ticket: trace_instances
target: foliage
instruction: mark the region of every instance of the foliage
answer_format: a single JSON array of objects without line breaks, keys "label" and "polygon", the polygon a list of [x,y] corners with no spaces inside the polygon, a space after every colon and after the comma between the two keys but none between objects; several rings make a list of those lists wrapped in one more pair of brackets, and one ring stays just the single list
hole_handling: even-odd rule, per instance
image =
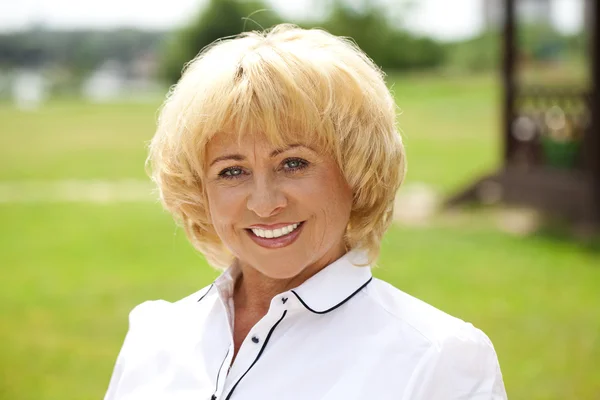
[{"label": "foliage", "polygon": [[268,9],[261,0],[246,1],[230,0],[210,0],[207,6],[188,26],[171,36],[164,49],[163,77],[169,82],[174,83],[179,79],[184,64],[191,60],[205,47],[218,39],[238,34],[246,30],[268,28],[282,22],[281,18],[272,10]]},{"label": "foliage", "polygon": [[[584,62],[586,56],[588,44],[584,33],[568,34],[563,34],[546,24],[531,23],[517,26],[517,51],[522,61],[545,61],[560,60]],[[501,32],[494,30],[488,30],[472,38],[457,42],[453,42],[445,44],[446,64],[448,68],[460,71],[482,71],[500,68],[502,53],[502,39]]]},{"label": "foliage", "polygon": [[[323,28],[336,35],[351,37],[379,66],[389,69],[409,69],[434,67],[443,63],[444,53],[442,46],[429,38],[418,37],[394,27],[386,17],[386,11],[381,7],[366,2],[359,8],[350,7],[346,2],[337,0],[332,3],[330,11],[324,20],[313,22],[291,21],[305,28],[318,27]],[[219,38],[237,34],[247,29],[267,28],[281,22],[281,17],[272,11],[252,13],[264,9],[264,5],[258,1],[222,0],[211,0],[207,8],[187,27],[173,36],[167,44],[164,60],[164,77],[173,84],[179,78],[183,65],[190,60],[203,48]],[[258,23],[248,22],[244,17],[249,16]]]},{"label": "foliage", "polygon": [[[150,31],[135,29],[58,31],[40,27],[23,32],[0,32],[0,70],[9,70],[14,67],[50,67],[57,71],[54,80],[78,83],[87,74],[106,60],[114,60],[125,64],[144,54],[158,54],[161,62],[161,76],[169,83],[176,82],[185,63],[194,58],[203,48],[219,38],[234,35],[246,30],[268,28],[284,20],[262,0],[212,0],[183,28],[174,32]],[[391,11],[395,11],[405,17],[410,14],[408,0],[385,7],[382,2],[331,0],[313,0],[312,7],[322,7],[324,18],[317,21],[287,20],[306,28],[321,27],[337,35],[350,37],[380,66],[387,70],[420,70],[441,67],[461,71],[481,71],[498,68],[501,58],[501,32],[489,31],[461,42],[443,43],[407,32],[400,21],[390,18]],[[564,35],[547,25],[537,23],[520,25],[518,31],[520,52],[524,59],[549,60],[565,57],[584,65],[588,45],[585,34]]]},{"label": "foliage", "polygon": [[458,42],[450,43],[446,44],[445,48],[447,64],[445,65],[451,69],[462,71],[478,72],[500,67],[501,55],[501,39],[498,33],[493,31],[488,31],[473,38]]},{"label": "foliage", "polygon": [[385,69],[404,69],[429,68],[438,66],[444,61],[444,51],[440,44],[429,38],[419,37],[397,28],[386,17],[386,10],[380,6],[367,2],[359,9],[351,7],[347,3],[338,0],[334,2],[330,15],[321,24],[324,28],[335,35],[351,37],[361,49],[365,51],[376,64]]}]

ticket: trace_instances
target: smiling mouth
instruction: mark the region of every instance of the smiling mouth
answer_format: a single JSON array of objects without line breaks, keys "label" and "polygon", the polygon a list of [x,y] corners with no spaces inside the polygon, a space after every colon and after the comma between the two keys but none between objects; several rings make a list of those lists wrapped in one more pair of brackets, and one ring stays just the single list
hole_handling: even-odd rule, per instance
[{"label": "smiling mouth", "polygon": [[276,239],[284,237],[290,235],[298,229],[303,225],[304,221],[292,224],[287,226],[272,230],[261,229],[257,228],[253,228],[247,229],[253,236],[263,239]]}]

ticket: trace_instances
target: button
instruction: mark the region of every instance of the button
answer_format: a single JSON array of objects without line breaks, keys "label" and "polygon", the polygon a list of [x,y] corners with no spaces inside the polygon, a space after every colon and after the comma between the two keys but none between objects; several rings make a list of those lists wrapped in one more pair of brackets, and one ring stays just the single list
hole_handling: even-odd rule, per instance
[{"label": "button", "polygon": [[283,304],[285,304],[287,302],[288,298],[286,297],[282,297],[282,299],[281,299]]},{"label": "button", "polygon": [[259,338],[255,336],[253,336],[251,340],[255,343],[259,343]]}]

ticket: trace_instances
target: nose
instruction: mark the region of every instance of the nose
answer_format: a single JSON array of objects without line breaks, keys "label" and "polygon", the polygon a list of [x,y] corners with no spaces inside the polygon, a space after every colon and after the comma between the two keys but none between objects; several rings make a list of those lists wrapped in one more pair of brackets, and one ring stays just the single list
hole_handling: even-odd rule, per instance
[{"label": "nose", "polygon": [[273,180],[266,178],[261,178],[255,180],[247,201],[247,208],[252,211],[258,216],[262,218],[267,218],[276,215],[287,206],[287,200],[284,194]]}]

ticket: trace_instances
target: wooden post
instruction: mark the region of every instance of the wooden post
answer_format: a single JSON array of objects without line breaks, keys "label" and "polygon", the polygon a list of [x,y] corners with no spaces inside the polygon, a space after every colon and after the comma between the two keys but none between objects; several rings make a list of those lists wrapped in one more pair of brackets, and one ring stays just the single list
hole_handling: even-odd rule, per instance
[{"label": "wooden post", "polygon": [[591,90],[590,108],[591,126],[587,131],[584,140],[584,147],[587,153],[586,156],[591,178],[592,186],[592,217],[596,226],[600,225],[600,51],[598,47],[600,39],[600,23],[598,20],[598,15],[600,8],[597,1],[593,0],[588,0],[586,6],[586,12],[589,12],[589,43],[591,58]]},{"label": "wooden post", "polygon": [[505,0],[505,17],[503,35],[503,58],[502,79],[504,91],[503,114],[503,133],[504,155],[503,153],[504,166],[506,167],[515,145],[515,140],[512,134],[512,124],[514,120],[514,106],[516,93],[515,82],[516,46],[515,34],[516,29],[515,12],[515,0]]}]

